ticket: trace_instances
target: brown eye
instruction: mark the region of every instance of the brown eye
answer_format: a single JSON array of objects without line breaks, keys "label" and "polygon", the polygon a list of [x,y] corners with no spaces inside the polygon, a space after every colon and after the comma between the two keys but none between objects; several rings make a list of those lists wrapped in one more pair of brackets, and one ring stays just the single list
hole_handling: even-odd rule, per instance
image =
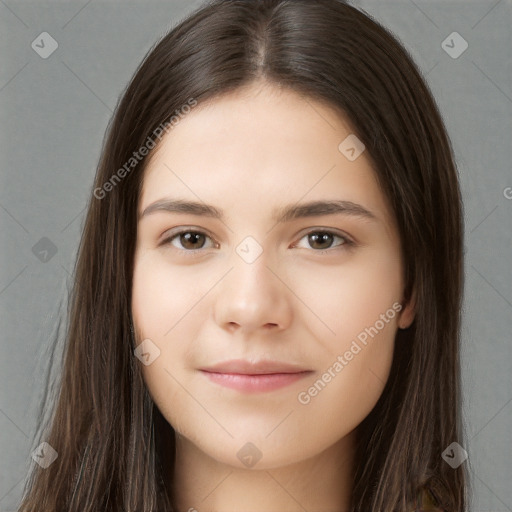
[{"label": "brown eye", "polygon": [[[301,240],[307,238],[307,243],[309,247],[318,250],[318,251],[323,250],[335,249],[344,246],[346,248],[355,245],[349,238],[331,231],[321,230],[315,230],[317,231],[312,231],[305,235]],[[340,243],[333,245],[336,238],[342,241]]]},{"label": "brown eye", "polygon": [[331,233],[310,233],[308,236],[308,240],[312,247],[316,249],[328,249],[332,245],[334,237]]},{"label": "brown eye", "polygon": [[180,242],[185,249],[192,249],[190,250],[198,249],[203,247],[205,242],[205,237],[203,234],[195,232],[185,232],[178,235]]},{"label": "brown eye", "polygon": [[207,248],[212,248],[210,247],[205,247],[206,241],[212,238],[202,232],[188,229],[173,234],[165,239],[160,245],[170,245],[183,252],[192,252],[196,250]]}]

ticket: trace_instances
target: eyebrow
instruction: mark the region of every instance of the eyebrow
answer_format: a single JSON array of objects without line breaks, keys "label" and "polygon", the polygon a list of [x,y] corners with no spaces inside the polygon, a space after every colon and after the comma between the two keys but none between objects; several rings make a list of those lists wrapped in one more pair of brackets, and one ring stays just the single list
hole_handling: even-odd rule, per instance
[{"label": "eyebrow", "polygon": [[[360,204],[344,200],[318,200],[305,203],[294,204],[274,209],[272,217],[277,223],[289,222],[297,219],[317,216],[341,214],[364,218],[370,220],[377,221],[378,219],[376,215]],[[207,217],[222,220],[224,219],[224,211],[216,207],[200,202],[190,201],[179,199],[175,199],[163,198],[147,206],[139,216],[139,220],[155,212],[163,211],[173,213],[188,214]]]}]

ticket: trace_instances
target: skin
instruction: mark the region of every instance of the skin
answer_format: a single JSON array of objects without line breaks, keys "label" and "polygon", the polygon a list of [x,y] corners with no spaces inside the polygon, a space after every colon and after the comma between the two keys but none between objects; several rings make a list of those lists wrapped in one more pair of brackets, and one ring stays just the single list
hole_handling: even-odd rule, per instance
[{"label": "skin", "polygon": [[[350,123],[328,105],[261,81],[256,83],[195,107],[163,139],[145,171],[139,206],[140,213],[157,200],[169,197],[208,203],[224,211],[224,219],[157,210],[139,219],[133,283],[132,312],[138,341],[149,339],[161,351],[151,364],[142,366],[144,378],[154,402],[177,433],[177,466],[174,484],[178,510],[217,511],[338,511],[348,509],[354,468],[355,429],[374,407],[382,392],[390,370],[396,330],[408,327],[414,318],[414,303],[402,304],[404,284],[399,234],[389,206],[378,184],[367,152],[350,162],[337,147],[352,132]],[[313,372],[283,389],[249,394],[221,386],[207,378],[197,369],[235,358],[251,360],[269,359],[294,363]],[[344,213],[301,218],[279,224],[271,217],[275,208],[314,200],[345,200],[358,203],[375,215],[375,220]],[[298,400],[299,393],[306,391],[344,354],[364,329],[374,325],[396,302],[404,306],[347,362],[306,405]],[[255,238],[263,252],[250,264],[236,250],[247,236]],[[237,457],[237,452],[250,441],[262,456],[251,468]],[[207,234],[194,243],[179,235],[163,244],[180,226]],[[335,233],[325,242],[316,242],[306,235],[326,231]],[[346,237],[356,245],[344,245]]]}]

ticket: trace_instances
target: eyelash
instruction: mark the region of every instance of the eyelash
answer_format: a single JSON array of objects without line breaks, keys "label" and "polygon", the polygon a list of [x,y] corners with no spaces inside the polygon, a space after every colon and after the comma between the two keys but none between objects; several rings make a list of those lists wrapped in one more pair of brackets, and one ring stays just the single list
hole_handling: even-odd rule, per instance
[{"label": "eyelash", "polygon": [[[337,246],[326,249],[311,249],[315,252],[332,252],[337,249],[342,250],[348,250],[352,248],[356,245],[355,242],[346,236],[327,229],[319,229],[317,228],[304,234],[299,240],[299,241],[312,234],[327,234],[341,239],[344,241]],[[202,235],[213,240],[207,233],[199,230],[188,229],[184,229],[173,234],[162,241],[160,245],[165,246],[170,245],[173,240],[183,234],[190,233]],[[181,254],[184,254],[188,257],[196,257],[201,255],[201,249],[189,250],[172,247]]]}]

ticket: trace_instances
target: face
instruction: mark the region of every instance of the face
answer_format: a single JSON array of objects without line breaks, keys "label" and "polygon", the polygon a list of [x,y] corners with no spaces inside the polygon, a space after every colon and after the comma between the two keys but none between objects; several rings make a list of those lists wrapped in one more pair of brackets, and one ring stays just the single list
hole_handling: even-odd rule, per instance
[{"label": "face", "polygon": [[152,399],[179,436],[201,453],[236,467],[270,468],[307,459],[328,449],[350,434],[372,410],[382,392],[390,370],[396,331],[412,322],[412,308],[402,303],[404,281],[399,236],[391,210],[377,183],[368,154],[358,146],[348,121],[324,104],[265,84],[254,85],[195,107],[165,137],[146,170],[141,193],[133,285],[132,312],[137,336],[148,356],[141,368]]}]

